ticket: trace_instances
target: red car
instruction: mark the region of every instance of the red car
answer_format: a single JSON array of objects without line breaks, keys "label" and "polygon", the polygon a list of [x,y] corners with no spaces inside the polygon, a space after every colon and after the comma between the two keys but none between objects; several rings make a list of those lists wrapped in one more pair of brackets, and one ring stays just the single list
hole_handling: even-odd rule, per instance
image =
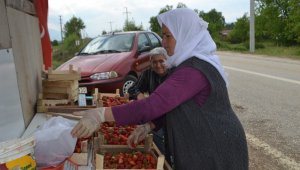
[{"label": "red car", "polygon": [[100,92],[110,93],[114,93],[117,88],[120,89],[121,94],[127,93],[128,88],[135,82],[137,81],[137,78],[142,71],[149,67],[149,51],[154,48],[161,46],[161,39],[156,33],[145,31],[136,31],[132,32],[123,32],[100,36],[94,39],[90,42],[74,57],[57,68],[57,70],[69,70],[69,65],[73,65],[74,68],[81,68],[81,79],[79,82],[79,87],[87,87],[88,93],[92,92],[94,88],[98,88]]}]

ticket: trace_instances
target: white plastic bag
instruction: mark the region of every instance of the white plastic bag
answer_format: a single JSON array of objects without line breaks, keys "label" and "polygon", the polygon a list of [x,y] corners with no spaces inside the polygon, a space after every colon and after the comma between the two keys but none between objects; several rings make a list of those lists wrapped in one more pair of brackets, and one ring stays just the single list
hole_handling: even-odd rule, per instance
[{"label": "white plastic bag", "polygon": [[38,168],[39,167],[47,167],[54,166],[54,167],[58,165],[68,157],[71,156],[75,148],[77,138],[73,138],[71,135],[71,131],[76,124],[76,122],[71,120],[60,117],[52,117],[36,131],[34,135],[36,139],[36,145],[34,149],[34,152]]}]

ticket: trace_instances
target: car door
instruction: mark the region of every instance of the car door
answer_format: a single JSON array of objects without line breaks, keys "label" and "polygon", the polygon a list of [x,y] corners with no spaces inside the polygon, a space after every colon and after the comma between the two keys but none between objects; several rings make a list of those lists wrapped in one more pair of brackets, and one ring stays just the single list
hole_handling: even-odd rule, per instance
[{"label": "car door", "polygon": [[[148,32],[146,33],[140,34],[139,39],[139,45],[140,51],[143,47],[148,46],[150,46],[150,50],[151,49],[158,47],[161,47],[161,38],[156,34],[152,32]],[[133,66],[133,69],[137,72],[141,72],[149,68],[150,68],[150,58],[147,51],[147,53],[141,55],[143,56],[138,57],[138,58]]]},{"label": "car door", "polygon": [[132,65],[132,69],[139,73],[149,68],[150,67],[149,58],[149,52],[152,48],[152,44],[151,44],[150,40],[146,34],[147,33],[140,33],[138,36],[138,57],[134,64]]}]

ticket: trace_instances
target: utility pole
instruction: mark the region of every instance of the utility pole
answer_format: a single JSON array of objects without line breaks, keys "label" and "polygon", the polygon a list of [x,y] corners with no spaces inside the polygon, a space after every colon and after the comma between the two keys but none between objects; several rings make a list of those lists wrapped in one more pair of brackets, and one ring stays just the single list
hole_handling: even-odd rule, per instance
[{"label": "utility pole", "polygon": [[125,7],[126,11],[125,14],[126,12],[126,26],[128,29],[128,14],[130,13],[127,9],[127,7]]},{"label": "utility pole", "polygon": [[59,16],[60,20],[60,24],[61,32],[61,43],[63,43],[63,33],[62,24],[62,20],[61,16]]},{"label": "utility pole", "polygon": [[255,50],[255,16],[254,9],[255,4],[254,0],[250,0],[250,39],[249,46],[250,52],[254,52]]}]

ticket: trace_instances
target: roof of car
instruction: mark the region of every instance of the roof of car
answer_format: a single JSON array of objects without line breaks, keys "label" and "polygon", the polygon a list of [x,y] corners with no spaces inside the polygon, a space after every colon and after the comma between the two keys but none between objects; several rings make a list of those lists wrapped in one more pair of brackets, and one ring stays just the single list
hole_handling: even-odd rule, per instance
[{"label": "roof of car", "polygon": [[106,35],[115,34],[121,34],[134,33],[143,33],[152,32],[150,31],[127,31],[123,32],[117,32],[109,33]]}]

